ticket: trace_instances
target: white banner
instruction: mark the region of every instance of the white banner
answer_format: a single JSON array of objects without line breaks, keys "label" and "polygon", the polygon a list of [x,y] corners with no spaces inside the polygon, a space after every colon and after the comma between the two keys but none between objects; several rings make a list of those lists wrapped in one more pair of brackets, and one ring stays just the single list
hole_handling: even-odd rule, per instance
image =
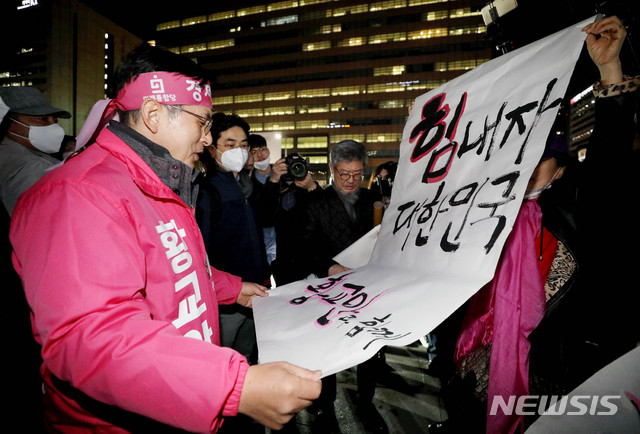
[{"label": "white banner", "polygon": [[372,356],[384,345],[408,345],[432,330],[492,278],[503,246],[515,220],[529,177],[539,160],[584,41],[585,35],[581,30],[590,19],[484,64],[436,89],[417,98],[403,132],[397,177],[394,182],[392,199],[380,227],[354,246],[353,260],[344,259],[344,264],[361,265],[349,272],[320,279],[298,282],[272,289],[269,297],[253,300],[260,362],[286,361],[311,369],[321,369],[326,376],[358,364]]}]

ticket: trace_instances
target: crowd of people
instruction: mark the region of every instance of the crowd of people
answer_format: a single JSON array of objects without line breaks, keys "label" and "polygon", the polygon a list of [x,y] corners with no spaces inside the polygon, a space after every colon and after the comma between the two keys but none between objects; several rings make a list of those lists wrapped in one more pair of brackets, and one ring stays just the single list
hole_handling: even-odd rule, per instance
[{"label": "crowd of people", "polygon": [[[102,103],[80,133],[91,140],[76,144],[56,122],[72,114],[50,104],[39,90],[29,87],[0,88],[0,199],[2,203],[3,243],[2,272],[10,284],[12,346],[28,349],[15,357],[15,371],[25,380],[13,393],[45,417],[28,421],[51,431],[242,431],[290,428],[296,413],[308,409],[314,433],[340,432],[335,413],[336,378],[284,362],[259,364],[252,299],[267,296],[272,288],[312,276],[327,277],[349,269],[332,258],[375,227],[376,209],[388,207],[398,163],[390,161],[376,167],[364,188],[368,156],[364,144],[348,139],[331,146],[328,166],[331,182],[322,187],[309,171],[292,175],[287,159],[272,156],[266,139],[239,116],[213,112],[208,73],[187,58],[143,43],[118,67],[113,97]],[[627,255],[619,245],[640,241],[633,208],[638,186],[636,105],[638,78],[623,76],[619,55],[626,33],[618,17],[608,17],[585,27],[587,48],[601,75],[596,88],[596,123],[585,163],[572,162],[565,140],[550,134],[542,159],[530,179],[523,203],[493,280],[428,336],[437,352],[431,369],[441,380],[450,421],[429,429],[451,432],[520,432],[529,422],[520,417],[487,417],[487,403],[495,395],[567,393],[601,367],[634,348],[640,339],[634,320],[639,296],[628,283],[637,255]],[[356,415],[369,433],[390,431],[373,403],[376,382],[387,369],[383,351],[357,366]],[[515,319],[513,305],[525,307],[526,315]],[[148,97],[159,79],[164,93]],[[604,197],[618,209],[602,210]],[[504,298],[506,282],[517,295]],[[622,238],[612,228],[626,228]]]}]

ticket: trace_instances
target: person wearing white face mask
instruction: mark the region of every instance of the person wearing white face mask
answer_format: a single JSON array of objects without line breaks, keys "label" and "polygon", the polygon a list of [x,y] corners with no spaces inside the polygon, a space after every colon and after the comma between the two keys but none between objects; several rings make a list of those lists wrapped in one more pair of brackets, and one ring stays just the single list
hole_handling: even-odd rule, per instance
[{"label": "person wearing white face mask", "polygon": [[2,141],[0,145],[0,198],[10,216],[19,196],[30,187],[52,167],[61,162],[50,154],[58,153],[65,135],[64,129],[57,124],[58,118],[70,118],[71,114],[67,111],[52,106],[38,89],[31,87],[2,87],[0,91],[0,137]]},{"label": "person wearing white face mask", "polygon": [[[267,217],[274,214],[277,203],[277,185],[270,189],[253,179],[243,170],[247,162],[249,146],[248,141],[249,126],[241,117],[220,113],[214,113],[211,126],[212,146],[206,148],[199,158],[205,167],[205,174],[199,181],[200,188],[196,206],[196,220],[201,230],[209,259],[214,268],[242,277],[243,281],[252,282],[269,286],[269,273],[262,231],[262,227],[271,225]],[[257,363],[257,347],[254,323],[250,309],[233,306],[225,306],[220,308],[220,333],[222,346],[231,347],[247,357],[250,363]]]}]

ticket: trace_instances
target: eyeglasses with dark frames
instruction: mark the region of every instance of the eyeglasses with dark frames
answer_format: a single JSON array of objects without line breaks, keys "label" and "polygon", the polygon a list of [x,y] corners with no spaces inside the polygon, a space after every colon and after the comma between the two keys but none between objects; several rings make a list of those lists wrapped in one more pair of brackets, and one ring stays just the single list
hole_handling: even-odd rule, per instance
[{"label": "eyeglasses with dark frames", "polygon": [[208,134],[211,129],[212,125],[213,119],[202,116],[185,109],[179,106],[175,105],[168,105],[171,107],[191,115],[199,119],[200,122],[203,130],[203,134]]}]

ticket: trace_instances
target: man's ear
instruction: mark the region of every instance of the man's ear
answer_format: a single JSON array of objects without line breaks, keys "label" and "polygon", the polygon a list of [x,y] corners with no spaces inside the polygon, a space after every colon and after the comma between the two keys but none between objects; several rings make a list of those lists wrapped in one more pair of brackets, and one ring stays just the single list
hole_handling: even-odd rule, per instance
[{"label": "man's ear", "polygon": [[146,99],[142,104],[140,111],[141,116],[141,120],[145,127],[150,133],[155,134],[157,133],[159,128],[160,122],[160,118],[162,109],[161,104],[156,101],[152,99]]}]

